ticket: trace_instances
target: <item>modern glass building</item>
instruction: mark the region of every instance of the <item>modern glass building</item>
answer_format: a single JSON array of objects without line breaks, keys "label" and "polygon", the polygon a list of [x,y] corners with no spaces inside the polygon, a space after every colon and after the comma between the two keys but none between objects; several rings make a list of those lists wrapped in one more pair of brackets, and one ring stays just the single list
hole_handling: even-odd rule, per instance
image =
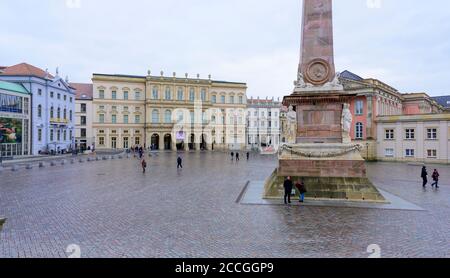
[{"label": "modern glass building", "polygon": [[30,154],[31,139],[30,134],[30,115],[31,95],[22,85],[8,82],[0,81],[0,153],[2,158],[6,157],[21,156]]}]

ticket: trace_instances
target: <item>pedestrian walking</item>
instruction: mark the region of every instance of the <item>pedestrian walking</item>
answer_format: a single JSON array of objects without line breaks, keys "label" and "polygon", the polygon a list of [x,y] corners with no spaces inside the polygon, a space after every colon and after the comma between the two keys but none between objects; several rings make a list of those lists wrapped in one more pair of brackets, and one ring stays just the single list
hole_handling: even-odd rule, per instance
[{"label": "pedestrian walking", "polygon": [[141,164],[143,171],[144,174],[146,172],[147,164],[145,160],[146,159],[142,159]]},{"label": "pedestrian walking", "polygon": [[427,180],[428,175],[426,167],[427,166],[423,166],[422,170],[421,177],[423,181],[423,188],[425,188],[428,182],[428,178]]},{"label": "pedestrian walking", "polygon": [[302,179],[301,181],[299,180],[296,184],[296,188],[298,189],[299,193],[299,199],[300,203],[303,203],[305,198],[305,193],[306,195],[307,191],[304,181]]},{"label": "pedestrian walking", "polygon": [[287,177],[285,181],[284,182],[285,195],[284,196],[284,202],[286,205],[291,203],[291,196],[293,187],[293,183],[291,179],[291,177]]},{"label": "pedestrian walking", "polygon": [[250,154],[251,153],[247,152],[246,156],[247,158],[247,162],[250,158]]},{"label": "pedestrian walking", "polygon": [[234,161],[234,152],[231,152],[231,160]]},{"label": "pedestrian walking", "polygon": [[240,161],[240,155],[237,151],[236,156],[236,161]]},{"label": "pedestrian walking", "polygon": [[179,156],[177,160],[177,169],[183,168],[182,163],[182,158]]},{"label": "pedestrian walking", "polygon": [[436,170],[438,169],[434,169],[434,171],[432,175],[432,178],[434,182],[433,182],[431,186],[433,187],[436,186],[434,187],[439,188],[439,184],[438,186],[439,181],[439,177],[440,175],[438,171]]}]

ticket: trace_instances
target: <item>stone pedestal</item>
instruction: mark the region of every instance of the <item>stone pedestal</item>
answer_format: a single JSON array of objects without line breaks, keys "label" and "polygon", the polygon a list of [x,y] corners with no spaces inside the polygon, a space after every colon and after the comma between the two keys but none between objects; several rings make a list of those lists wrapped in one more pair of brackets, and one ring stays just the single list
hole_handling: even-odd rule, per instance
[{"label": "stone pedestal", "polygon": [[385,202],[384,198],[366,176],[366,171],[365,162],[360,153],[361,146],[353,144],[331,143],[313,144],[305,144],[285,145],[280,149],[279,156],[279,166],[272,175],[266,182],[264,198],[279,198],[284,195],[283,183],[286,177],[290,176],[294,182],[303,180],[308,190],[306,197],[318,199],[332,199],[354,201],[379,202]]}]

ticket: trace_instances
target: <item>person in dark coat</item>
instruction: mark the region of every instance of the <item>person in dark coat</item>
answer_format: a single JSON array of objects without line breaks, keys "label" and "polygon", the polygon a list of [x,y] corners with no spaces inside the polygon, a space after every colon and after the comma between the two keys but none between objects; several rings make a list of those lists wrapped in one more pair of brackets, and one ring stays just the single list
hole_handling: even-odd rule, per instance
[{"label": "person in dark coat", "polygon": [[231,152],[231,160],[234,161],[234,152]]},{"label": "person in dark coat", "polygon": [[423,166],[422,170],[421,177],[423,181],[423,187],[425,188],[428,182],[428,178],[427,180],[428,175],[427,170],[425,166]]},{"label": "person in dark coat", "polygon": [[285,181],[284,182],[285,195],[284,196],[284,201],[286,205],[291,203],[291,196],[293,187],[293,183],[291,179],[291,177],[287,177]]},{"label": "person in dark coat", "polygon": [[177,160],[177,169],[183,168],[182,163],[182,158],[179,156]]},{"label": "person in dark coat", "polygon": [[305,184],[303,180],[296,182],[296,188],[298,189],[299,193],[299,200],[302,204],[303,203],[305,198],[305,193],[306,195],[307,191]]},{"label": "person in dark coat", "polygon": [[436,188],[439,188],[438,184],[439,182],[439,177],[440,175],[438,171],[436,170],[438,169],[435,169],[432,175],[432,178],[434,182],[433,182],[431,186],[433,187],[436,186]]},{"label": "person in dark coat", "polygon": [[247,160],[251,159],[250,158],[250,153],[248,151],[246,155],[247,156]]},{"label": "person in dark coat", "polygon": [[142,159],[141,164],[143,171],[144,174],[146,172],[147,164],[145,160],[146,159]]},{"label": "person in dark coat", "polygon": [[240,155],[237,151],[236,156],[236,161],[240,161]]}]

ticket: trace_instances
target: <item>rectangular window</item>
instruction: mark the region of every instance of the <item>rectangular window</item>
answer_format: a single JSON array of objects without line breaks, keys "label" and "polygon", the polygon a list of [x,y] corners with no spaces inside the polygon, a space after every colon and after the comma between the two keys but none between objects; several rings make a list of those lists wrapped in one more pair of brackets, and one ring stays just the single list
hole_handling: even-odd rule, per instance
[{"label": "rectangular window", "polygon": [[61,94],[59,92],[57,95],[57,99],[60,100],[61,98]]},{"label": "rectangular window", "polygon": [[81,128],[81,137],[84,138],[86,137],[87,131],[87,130],[83,128],[82,130]]},{"label": "rectangular window", "polygon": [[415,155],[415,150],[413,149],[406,149],[406,157],[414,157]]},{"label": "rectangular window", "polygon": [[391,140],[395,139],[395,134],[393,129],[389,129],[385,130],[385,139],[387,140]]},{"label": "rectangular window", "polygon": [[129,95],[128,91],[124,91],[124,100],[128,100],[129,96]]},{"label": "rectangular window", "polygon": [[52,128],[50,131],[50,141],[53,141],[54,139],[54,131]]},{"label": "rectangular window", "polygon": [[217,102],[217,98],[214,94],[214,96],[212,96],[212,103],[216,103]]},{"label": "rectangular window", "polygon": [[38,141],[41,142],[42,140],[42,129],[38,129]]},{"label": "rectangular window", "polygon": [[355,135],[355,139],[361,140],[362,138],[363,140],[363,125],[362,123],[358,123],[356,124]]},{"label": "rectangular window", "polygon": [[129,122],[129,116],[128,115],[124,115],[123,120],[124,124],[128,124]]},{"label": "rectangular window", "polygon": [[233,104],[234,104],[235,101],[234,96],[230,96],[230,103]]},{"label": "rectangular window", "polygon": [[437,150],[427,150],[428,159],[429,158],[437,158]]},{"label": "rectangular window", "polygon": [[406,129],[405,139],[408,140],[414,140],[415,138],[415,129]]},{"label": "rectangular window", "polygon": [[364,109],[364,102],[360,100],[358,100],[357,102],[356,100],[355,107],[355,114],[358,115],[363,115]]},{"label": "rectangular window", "polygon": [[191,88],[190,91],[189,96],[189,100],[192,102],[194,102],[195,98],[195,92],[194,88]]},{"label": "rectangular window", "polygon": [[135,145],[140,145],[140,137],[136,137],[135,140]]},{"label": "rectangular window", "polygon": [[104,146],[105,144],[105,138],[103,137],[99,137],[99,144],[100,146]]},{"label": "rectangular window", "polygon": [[427,129],[427,139],[430,140],[437,140],[437,129],[435,128],[431,128],[433,129]]},{"label": "rectangular window", "polygon": [[87,108],[86,104],[81,104],[81,110],[80,108],[81,113],[86,113],[87,109]]},{"label": "rectangular window", "polygon": [[226,103],[225,96],[221,96],[221,103]]},{"label": "rectangular window", "polygon": [[80,119],[80,124],[81,126],[85,126],[87,122],[86,116],[81,116]]},{"label": "rectangular window", "polygon": [[140,92],[135,92],[135,100],[140,100],[141,99],[141,95]]},{"label": "rectangular window", "polygon": [[116,115],[112,115],[112,123],[115,124],[117,123],[117,116]]},{"label": "rectangular window", "polygon": [[65,102],[67,100],[67,96],[65,94],[63,98],[64,100]]},{"label": "rectangular window", "polygon": [[201,92],[201,101],[204,101],[202,102],[206,101],[206,89],[202,89]]},{"label": "rectangular window", "polygon": [[112,91],[112,99],[115,100],[117,99],[117,92],[116,91]]},{"label": "rectangular window", "polygon": [[103,114],[99,114],[99,121],[100,123],[104,123],[105,121],[105,115]]},{"label": "rectangular window", "polygon": [[183,101],[184,97],[183,98],[184,93],[183,88],[179,88],[177,94],[177,100],[179,101]]},{"label": "rectangular window", "polygon": [[165,100],[171,100],[171,91],[170,87],[167,87],[165,93]]},{"label": "rectangular window", "polygon": [[135,115],[135,123],[138,124],[140,123],[140,115]]},{"label": "rectangular window", "polygon": [[104,90],[100,90],[99,93],[99,99],[104,99],[105,98],[105,94]]},{"label": "rectangular window", "polygon": [[42,89],[38,89],[38,95],[41,96],[42,94]]},{"label": "rectangular window", "polygon": [[54,92],[52,90],[50,93],[50,97],[53,98],[54,96]]},{"label": "rectangular window", "polygon": [[152,94],[152,98],[153,100],[157,100],[159,98],[158,89],[157,87],[153,87]]},{"label": "rectangular window", "polygon": [[243,97],[241,96],[239,96],[239,104],[243,104]]},{"label": "rectangular window", "polygon": [[394,149],[390,148],[386,148],[388,149],[385,149],[385,157],[394,157]]}]

